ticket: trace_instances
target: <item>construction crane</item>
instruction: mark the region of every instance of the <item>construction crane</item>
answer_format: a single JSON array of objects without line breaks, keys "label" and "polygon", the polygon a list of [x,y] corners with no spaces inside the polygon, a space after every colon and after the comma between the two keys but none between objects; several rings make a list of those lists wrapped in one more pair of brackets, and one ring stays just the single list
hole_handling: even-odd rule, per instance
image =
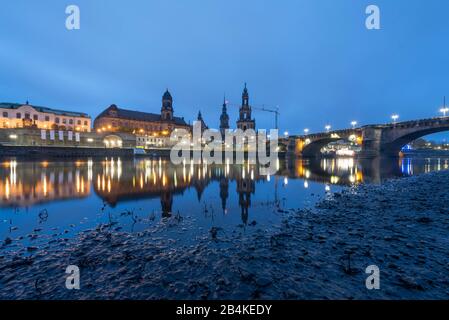
[{"label": "construction crane", "polygon": [[[251,108],[257,110],[265,112],[274,113],[275,115],[275,129],[278,129],[278,119],[280,114],[279,109],[279,107],[277,106],[273,108],[269,108],[264,105],[260,105],[262,106],[251,106]],[[228,103],[225,105],[229,106],[236,107],[240,108],[240,105]]]},{"label": "construction crane", "polygon": [[277,107],[277,106],[273,109],[266,108],[263,104],[261,107],[251,107],[257,110],[263,111],[266,112],[274,113],[275,115],[275,129],[278,129],[278,119],[280,114],[279,111],[279,107]]}]

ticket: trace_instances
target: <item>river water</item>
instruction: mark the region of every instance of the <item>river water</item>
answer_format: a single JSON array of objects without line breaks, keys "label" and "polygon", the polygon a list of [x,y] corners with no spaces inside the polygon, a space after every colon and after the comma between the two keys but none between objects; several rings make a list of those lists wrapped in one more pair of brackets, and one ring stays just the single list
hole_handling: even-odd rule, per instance
[{"label": "river water", "polygon": [[447,169],[449,165],[449,156],[407,156],[397,160],[379,159],[363,161],[349,158],[309,160],[278,160],[277,174],[273,176],[260,176],[257,165],[219,165],[190,164],[175,166],[167,159],[79,159],[70,161],[50,160],[29,161],[17,159],[4,159],[0,161],[0,240],[13,239],[16,244],[7,248],[14,250],[32,245],[39,246],[52,239],[74,237],[81,231],[105,225],[119,232],[138,232],[153,228],[157,237],[175,237],[181,244],[187,244],[210,234],[214,228],[228,232],[237,229],[249,234],[256,227],[266,229],[276,227],[282,220],[288,209],[307,208],[347,186],[363,183],[381,183],[386,179],[413,175],[433,171]]}]

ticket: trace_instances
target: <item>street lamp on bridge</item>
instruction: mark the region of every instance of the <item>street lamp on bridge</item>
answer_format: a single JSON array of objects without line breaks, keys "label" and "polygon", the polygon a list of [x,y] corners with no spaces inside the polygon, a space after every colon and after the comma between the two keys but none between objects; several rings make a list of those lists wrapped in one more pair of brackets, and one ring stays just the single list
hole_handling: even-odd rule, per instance
[{"label": "street lamp on bridge", "polygon": [[395,114],[394,113],[391,117],[393,121],[393,122],[395,125],[398,119],[399,119],[399,115]]},{"label": "street lamp on bridge", "polygon": [[358,124],[357,121],[353,121],[352,120],[351,125],[354,130],[357,124]]},{"label": "street lamp on bridge", "polygon": [[443,113],[443,116],[446,117],[446,113],[449,112],[449,108],[446,105],[445,97],[444,95],[443,102],[443,106],[440,110],[441,113]]},{"label": "street lamp on bridge", "polygon": [[308,128],[304,129],[305,136],[306,135],[309,133],[309,129]]},{"label": "street lamp on bridge", "polygon": [[326,125],[325,128],[327,132],[329,132],[331,128],[331,126],[330,125]]}]

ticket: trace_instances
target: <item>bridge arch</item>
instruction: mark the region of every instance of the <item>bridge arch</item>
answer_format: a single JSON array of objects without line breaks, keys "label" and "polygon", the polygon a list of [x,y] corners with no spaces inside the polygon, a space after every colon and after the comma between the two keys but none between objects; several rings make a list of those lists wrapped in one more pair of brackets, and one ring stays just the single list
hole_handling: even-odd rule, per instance
[{"label": "bridge arch", "polygon": [[449,131],[449,122],[447,125],[439,127],[427,127],[417,130],[417,127],[413,128],[400,129],[397,135],[393,139],[389,139],[385,142],[381,144],[381,153],[387,155],[398,156],[403,147],[409,143],[415,140],[425,136],[445,131]]},{"label": "bridge arch", "polygon": [[315,157],[321,153],[321,149],[331,142],[336,142],[334,141],[342,140],[342,138],[338,138],[332,137],[327,136],[320,139],[314,140],[307,144],[305,144],[301,152],[302,156],[305,157]]}]

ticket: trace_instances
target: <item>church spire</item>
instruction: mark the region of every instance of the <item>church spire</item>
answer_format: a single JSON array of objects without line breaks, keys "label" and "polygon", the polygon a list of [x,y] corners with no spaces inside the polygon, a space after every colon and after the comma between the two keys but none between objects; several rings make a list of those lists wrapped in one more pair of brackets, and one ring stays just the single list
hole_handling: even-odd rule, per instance
[{"label": "church spire", "polygon": [[245,84],[242,95],[242,105],[240,106],[239,113],[239,117],[237,121],[237,128],[246,131],[244,130],[251,129],[255,129],[255,121],[251,116],[251,107],[249,104],[249,95],[247,87],[247,86],[246,82]]},{"label": "church spire", "polygon": [[227,103],[225,95],[224,98],[222,109],[222,113],[220,117],[220,130],[223,140],[227,129],[229,129],[229,117],[227,113]]},{"label": "church spire", "polygon": [[249,104],[249,95],[247,87],[247,83],[245,81],[244,91],[243,89],[242,98],[242,106],[248,106]]}]

